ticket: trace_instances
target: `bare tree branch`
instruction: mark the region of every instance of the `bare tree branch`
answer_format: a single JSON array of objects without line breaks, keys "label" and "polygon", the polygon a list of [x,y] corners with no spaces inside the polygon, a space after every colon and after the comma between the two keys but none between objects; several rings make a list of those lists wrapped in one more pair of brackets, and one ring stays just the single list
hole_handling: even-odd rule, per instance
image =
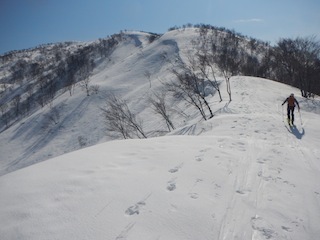
[{"label": "bare tree branch", "polygon": [[165,121],[168,129],[170,131],[174,129],[176,129],[175,128],[172,122],[168,113],[167,105],[165,101],[165,98],[166,96],[164,91],[163,91],[159,93],[161,94],[154,93],[154,97],[150,97],[150,101],[153,107],[154,108],[152,108],[155,113],[160,115]]},{"label": "bare tree branch", "polygon": [[125,139],[132,138],[134,134],[139,138],[147,138],[147,137],[143,130],[142,126],[142,122],[137,119],[135,114],[132,113],[129,108],[126,101],[118,97],[113,94],[107,99],[107,108],[102,110],[106,119],[107,129],[109,132],[119,134]]}]

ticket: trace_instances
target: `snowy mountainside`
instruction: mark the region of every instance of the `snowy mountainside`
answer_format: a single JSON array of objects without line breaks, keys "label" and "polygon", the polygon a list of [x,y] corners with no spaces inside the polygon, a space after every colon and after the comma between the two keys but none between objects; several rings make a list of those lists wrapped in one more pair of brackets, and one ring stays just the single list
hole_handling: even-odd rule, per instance
[{"label": "snowy mountainside", "polygon": [[[169,59],[173,59],[181,53],[179,48],[187,48],[192,38],[196,36],[194,29],[183,33],[176,31],[170,32],[150,43],[150,34],[141,32],[129,32],[117,37],[118,42],[114,48],[109,52],[107,57],[102,57],[98,54],[94,61],[98,63],[90,77],[90,85],[99,87],[99,92],[88,97],[82,90],[80,85],[75,85],[72,96],[67,91],[61,91],[50,104],[33,112],[0,133],[0,137],[1,149],[0,175],[10,172],[40,161],[87,146],[93,145],[110,139],[106,134],[104,119],[101,110],[105,105],[106,97],[112,92],[116,93],[129,100],[133,110],[143,119],[147,131],[154,131],[154,126],[160,126],[160,132],[162,127],[161,120],[151,116],[148,100],[148,96],[160,86],[168,77]],[[177,125],[182,124],[182,120],[177,118]],[[38,50],[34,54],[38,54]]]},{"label": "snowy mountainside", "polygon": [[[212,96],[210,104],[214,105],[215,116],[207,121],[195,121],[178,128],[168,136],[153,138],[110,141],[66,154],[7,174],[0,177],[0,207],[0,221],[4,223],[0,227],[1,239],[126,239],[130,240],[151,239],[193,240],[198,239],[287,240],[318,239],[320,235],[320,144],[319,139],[320,99],[308,100],[298,97],[300,91],[289,86],[264,79],[248,77],[233,77],[231,81],[233,92],[233,102],[220,101]],[[286,96],[292,92],[296,95],[301,107],[301,116],[296,110],[296,127],[290,128],[285,121],[285,109],[280,106]],[[225,85],[221,83],[221,88],[225,95]]]}]

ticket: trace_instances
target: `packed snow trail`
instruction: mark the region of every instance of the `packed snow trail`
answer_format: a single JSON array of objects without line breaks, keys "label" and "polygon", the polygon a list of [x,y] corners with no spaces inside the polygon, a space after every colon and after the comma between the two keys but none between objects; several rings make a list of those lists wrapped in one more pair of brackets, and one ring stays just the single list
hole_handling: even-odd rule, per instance
[{"label": "packed snow trail", "polygon": [[[320,185],[319,122],[318,103],[299,99],[304,118],[308,120],[305,125],[296,127],[299,134],[287,131],[279,111],[279,106],[288,92],[297,90],[275,82],[254,78],[238,77],[232,79],[233,102],[212,103],[215,107],[215,118],[185,128],[199,136],[169,136],[151,139],[114,141],[101,144],[55,158],[5,175],[0,177],[0,221],[4,223],[0,227],[1,239],[126,239],[130,240],[153,239],[179,240],[214,239],[223,240],[227,239],[256,240],[270,239],[279,240],[316,240],[320,235]],[[178,128],[175,133],[188,132]]]}]

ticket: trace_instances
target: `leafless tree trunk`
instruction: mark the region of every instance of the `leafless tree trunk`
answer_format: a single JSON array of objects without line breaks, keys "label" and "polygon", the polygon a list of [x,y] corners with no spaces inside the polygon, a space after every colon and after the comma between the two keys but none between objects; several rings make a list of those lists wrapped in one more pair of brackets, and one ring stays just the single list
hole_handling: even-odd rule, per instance
[{"label": "leafless tree trunk", "polygon": [[231,32],[227,37],[222,40],[223,41],[219,50],[217,53],[217,65],[224,77],[226,82],[227,88],[227,92],[229,96],[229,100],[231,103],[232,99],[230,80],[231,76],[236,74],[239,72],[239,68],[241,60],[238,44],[238,38],[234,35]]},{"label": "leafless tree trunk", "polygon": [[86,61],[82,67],[80,69],[78,73],[80,78],[81,79],[82,79],[81,83],[82,87],[86,92],[87,96],[90,96],[90,83],[91,81],[90,74],[92,71],[94,67],[94,62],[89,60],[90,59],[86,59]]},{"label": "leafless tree trunk", "polygon": [[7,103],[5,103],[0,106],[0,110],[2,115],[2,119],[5,123],[6,126],[8,126],[8,122],[9,118],[7,110],[9,109],[7,108],[9,108]]},{"label": "leafless tree trunk", "polygon": [[20,103],[21,97],[22,96],[18,95],[14,97],[12,101],[12,105],[15,109],[15,113],[17,117],[18,116],[20,112]]},{"label": "leafless tree trunk", "polygon": [[80,148],[82,148],[86,146],[87,144],[87,138],[82,136],[78,136],[78,141]]},{"label": "leafless tree trunk", "polygon": [[86,91],[86,95],[89,96],[90,96],[90,84],[91,78],[90,80],[89,76],[87,77],[81,81],[81,85],[84,90]]},{"label": "leafless tree trunk", "polygon": [[144,76],[147,77],[148,81],[149,79],[150,89],[151,87],[151,74],[149,70],[147,70],[144,72]]}]

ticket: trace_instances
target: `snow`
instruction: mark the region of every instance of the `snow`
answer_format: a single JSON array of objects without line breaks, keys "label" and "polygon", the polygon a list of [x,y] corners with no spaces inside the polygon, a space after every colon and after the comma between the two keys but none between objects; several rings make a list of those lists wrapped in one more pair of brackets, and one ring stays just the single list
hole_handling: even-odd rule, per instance
[{"label": "snow", "polygon": [[[166,136],[142,139],[104,141],[100,114],[101,95],[84,98],[84,93],[79,92],[71,98],[56,101],[58,105],[75,114],[66,114],[56,131],[49,133],[44,144],[39,132],[41,118],[40,112],[33,115],[17,128],[5,132],[0,140],[1,144],[8,140],[6,150],[1,146],[1,159],[0,194],[0,235],[2,240],[17,239],[115,239],[120,240],[163,239],[168,240],[221,239],[261,240],[266,239],[315,240],[320,238],[320,132],[319,127],[320,99],[308,100],[299,97],[299,90],[267,79],[235,76],[231,80],[233,102],[229,103],[224,84],[220,85],[224,100],[220,103],[217,96],[212,96],[209,101],[216,115],[208,121],[199,121],[199,117],[194,117]],[[155,64],[162,59],[156,57],[163,49],[160,44],[155,43],[135,52],[128,46],[114,53],[120,58],[125,55],[126,59],[96,73],[93,82],[100,83],[102,89],[114,89],[122,92],[137,104],[146,104],[146,99],[137,94],[148,95],[150,81],[142,78],[145,64],[143,55]],[[281,107],[281,103],[292,91],[300,102],[301,112],[295,111],[296,128],[290,128],[285,121],[285,107]],[[163,46],[172,50],[172,55],[183,48],[183,38],[176,31],[164,36],[172,44]],[[79,135],[95,139],[98,144],[76,151],[71,141]],[[166,78],[166,66],[158,64],[152,67],[156,72],[152,79],[152,88],[156,85],[159,77]],[[52,154],[53,158],[36,164],[39,155]],[[39,139],[31,151],[27,144],[28,138]],[[154,116],[147,121],[148,126],[159,124]],[[24,153],[28,162],[25,166],[23,157],[17,160],[17,155]],[[149,111],[141,107],[141,114],[148,115]],[[134,93],[128,90],[136,84],[140,87],[133,89]],[[69,152],[62,155],[61,148]],[[180,118],[176,116],[175,122],[181,122]],[[191,109],[185,109],[193,116]]]}]

